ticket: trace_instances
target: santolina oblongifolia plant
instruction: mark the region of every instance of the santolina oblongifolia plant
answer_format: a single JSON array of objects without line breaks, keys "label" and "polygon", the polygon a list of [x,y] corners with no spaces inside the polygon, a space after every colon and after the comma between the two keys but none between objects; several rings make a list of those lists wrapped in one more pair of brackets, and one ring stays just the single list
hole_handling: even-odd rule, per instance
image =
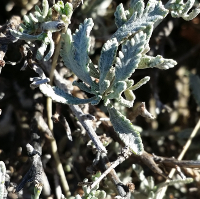
[{"label": "santolina oblongifolia plant", "polygon": [[[166,59],[159,55],[155,57],[146,55],[149,50],[149,41],[155,27],[170,13],[174,17],[181,17],[186,20],[190,20],[197,16],[200,11],[199,7],[195,8],[189,14],[188,12],[194,4],[194,0],[189,0],[185,3],[181,0],[171,0],[164,6],[161,1],[153,0],[149,0],[146,6],[143,0],[131,0],[129,9],[125,10],[122,4],[118,6],[115,12],[115,22],[118,29],[104,45],[99,59],[98,66],[94,65],[88,55],[90,48],[90,32],[94,24],[92,18],[85,19],[73,35],[68,27],[74,9],[70,3],[65,4],[61,1],[54,5],[49,10],[48,0],[43,0],[42,6],[42,10],[37,6],[35,6],[35,12],[24,17],[24,24],[21,24],[19,30],[11,30],[12,35],[19,39],[29,41],[40,40],[42,43],[37,52],[36,59],[41,60],[48,61],[54,53],[54,43],[52,37],[52,32],[59,31],[65,28],[62,34],[62,46],[60,52],[62,58],[65,66],[71,70],[81,81],[76,81],[72,84],[77,86],[82,90],[95,96],[88,99],[80,99],[73,96],[69,93],[66,93],[58,87],[52,87],[46,83],[38,85],[43,94],[51,98],[56,102],[67,104],[79,104],[90,103],[96,106],[102,99],[109,112],[110,119],[116,132],[117,132],[121,140],[130,148],[132,152],[138,155],[142,154],[143,150],[143,145],[140,135],[135,129],[130,121],[114,107],[113,100],[117,101],[122,105],[126,107],[132,107],[135,99],[134,91],[149,81],[150,77],[145,77],[135,84],[133,80],[129,79],[136,69],[156,68],[163,69],[168,69],[173,67],[178,63],[171,59]],[[57,21],[52,21],[52,10],[56,10],[59,14]],[[44,57],[48,45],[50,46],[49,51]],[[121,51],[117,50],[121,44]],[[125,98],[121,95],[124,94]]]}]

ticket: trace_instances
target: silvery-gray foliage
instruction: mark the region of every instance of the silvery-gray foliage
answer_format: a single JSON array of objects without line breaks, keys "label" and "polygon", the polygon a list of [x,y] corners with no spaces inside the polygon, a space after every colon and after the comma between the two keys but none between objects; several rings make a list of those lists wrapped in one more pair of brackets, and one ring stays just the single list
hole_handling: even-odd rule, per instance
[{"label": "silvery-gray foliage", "polygon": [[[198,7],[188,14],[194,4],[194,0],[188,0],[185,5],[182,0],[171,0],[164,6],[161,1],[153,0],[149,0],[146,6],[143,0],[131,0],[129,9],[126,11],[121,3],[117,8],[115,14],[115,22],[118,29],[104,45],[99,59],[98,66],[95,66],[90,59],[88,53],[90,49],[90,32],[94,25],[92,19],[85,19],[83,23],[79,27],[73,35],[69,28],[62,35],[62,45],[60,53],[64,63],[80,80],[72,84],[77,86],[82,90],[95,96],[88,99],[81,99],[74,97],[69,93],[66,93],[59,88],[50,86],[46,83],[40,85],[40,89],[46,96],[50,97],[55,101],[68,104],[77,104],[90,103],[93,105],[98,104],[102,99],[109,112],[111,121],[115,130],[124,143],[135,153],[139,155],[143,153],[143,145],[140,135],[133,127],[130,121],[117,110],[114,108],[114,102],[117,102],[123,106],[128,107],[132,107],[134,103],[135,97],[133,91],[149,81],[150,77],[145,77],[135,85],[133,80],[129,79],[136,69],[156,68],[163,69],[168,69],[173,67],[178,63],[171,59],[166,59],[159,55],[153,57],[145,54],[149,51],[149,41],[155,27],[166,17],[169,12],[174,17],[181,17],[186,20],[194,18],[200,11]],[[38,51],[36,58],[40,61],[44,57],[44,61],[49,60],[54,52],[54,44],[52,38],[52,32],[58,31],[63,28],[67,28],[73,11],[71,3],[64,4],[62,1],[58,1],[53,7],[60,15],[60,21],[51,21],[52,11],[48,4],[47,0],[43,0],[42,6],[42,10],[36,5],[34,15],[24,16],[25,23],[21,26],[21,30],[17,31],[11,30],[11,32],[16,38],[30,41],[35,40],[41,40],[42,44]],[[50,45],[50,49],[45,58],[44,55],[48,45]],[[37,35],[32,35],[35,31],[41,33]],[[121,51],[117,51],[119,46],[121,46]]]},{"label": "silvery-gray foliage", "polygon": [[[157,22],[160,22],[167,14],[169,12],[160,1],[150,0],[145,7],[143,0],[132,0],[130,4],[130,8],[126,11],[120,3],[115,13],[115,19],[118,29],[108,41],[103,46],[99,60],[98,67],[95,67],[88,55],[90,40],[89,34],[93,26],[93,22],[92,19],[85,19],[83,23],[79,27],[73,35],[69,29],[62,36],[63,42],[60,54],[66,67],[68,67],[82,82],[75,82],[72,84],[77,86],[84,91],[94,95],[94,97],[89,99],[86,101],[65,94],[55,87],[53,89],[46,84],[40,86],[41,91],[47,96],[58,102],[70,104],[75,104],[86,103],[97,104],[103,99],[104,104],[108,109],[111,121],[115,130],[118,134],[121,140],[128,146],[129,146],[133,153],[140,154],[143,152],[143,144],[139,133],[134,128],[130,121],[118,111],[116,110],[112,101],[118,101],[121,105],[132,108],[135,98],[134,91],[150,79],[149,77],[141,80],[136,86],[130,78],[137,68],[141,69],[156,67],[162,69],[167,69],[173,67],[177,63],[173,60],[169,59],[165,59],[161,56],[153,57],[145,55],[149,48],[148,45],[149,40],[152,34],[153,28]],[[99,78],[99,81],[94,81],[93,77]],[[121,44],[121,51],[117,51]],[[93,75],[90,74],[92,70]]]},{"label": "silvery-gray foliage", "polygon": [[[72,4],[68,3],[64,4],[62,1],[58,1],[53,7],[49,9],[49,5],[47,0],[43,0],[42,5],[42,11],[36,4],[34,14],[30,13],[28,16],[24,14],[24,23],[20,25],[19,30],[14,30],[10,29],[11,34],[18,39],[28,41],[40,40],[41,41],[41,45],[38,50],[36,57],[37,60],[40,60],[44,58],[44,61],[48,61],[52,56],[55,48],[53,39],[52,38],[52,32],[60,31],[61,30],[67,27],[70,23],[72,12],[73,9]],[[52,9],[56,10],[60,15],[59,20],[53,21],[52,20]],[[48,53],[44,56],[45,53],[49,44],[49,48],[50,46]]]}]

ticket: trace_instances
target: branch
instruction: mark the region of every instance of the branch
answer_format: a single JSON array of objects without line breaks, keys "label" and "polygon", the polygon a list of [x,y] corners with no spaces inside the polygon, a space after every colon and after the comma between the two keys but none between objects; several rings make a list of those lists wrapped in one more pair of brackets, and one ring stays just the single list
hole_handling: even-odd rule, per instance
[{"label": "branch", "polygon": [[[200,118],[199,120],[191,134],[186,143],[181,153],[177,159],[178,160],[182,160],[182,159],[184,156],[186,152],[190,146],[192,142],[192,141],[200,127]],[[161,189],[159,194],[158,194],[156,199],[162,199],[164,196],[167,189],[167,186],[166,186]],[[169,178],[172,178],[176,170],[177,169],[172,169],[169,174],[169,176],[168,174]],[[167,183],[170,180],[166,180]]]}]

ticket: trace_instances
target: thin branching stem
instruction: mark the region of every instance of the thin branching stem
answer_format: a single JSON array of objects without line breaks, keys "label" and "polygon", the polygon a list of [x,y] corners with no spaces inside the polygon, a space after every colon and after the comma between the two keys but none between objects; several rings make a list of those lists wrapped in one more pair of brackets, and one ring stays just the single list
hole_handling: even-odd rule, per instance
[{"label": "thin branching stem", "polygon": [[[178,160],[182,160],[182,159],[189,148],[191,144],[193,139],[196,135],[196,134],[200,127],[200,118],[199,120],[191,134],[186,143],[184,146],[182,151],[177,159]],[[162,199],[165,195],[167,188],[167,186],[166,186],[162,188],[156,198],[157,199]],[[172,178],[176,170],[175,168],[171,170],[169,174],[169,177],[170,178],[165,181],[167,182],[166,183],[170,181],[171,180],[168,180],[171,179]]]},{"label": "thin branching stem", "polygon": [[[60,177],[61,182],[65,196],[67,197],[71,195],[69,188],[69,186],[66,178],[65,175],[63,167],[61,163],[57,148],[57,145],[55,139],[51,141],[51,146],[52,154],[56,163],[56,169]],[[50,72],[50,85],[54,84],[53,83],[53,79],[54,73],[57,63],[61,46],[61,40],[60,33],[56,33],[55,43],[55,51],[52,60],[52,64]],[[51,118],[52,118],[52,100],[51,98],[47,98],[47,116],[49,128],[53,133],[53,122]]]}]

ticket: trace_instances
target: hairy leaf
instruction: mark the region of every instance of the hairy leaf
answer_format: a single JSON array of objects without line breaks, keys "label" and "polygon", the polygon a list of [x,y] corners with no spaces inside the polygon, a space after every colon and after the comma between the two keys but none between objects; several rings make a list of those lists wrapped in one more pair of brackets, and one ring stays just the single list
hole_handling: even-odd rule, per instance
[{"label": "hairy leaf", "polygon": [[113,92],[109,94],[106,98],[109,99],[116,99],[120,98],[120,97],[122,93],[126,88],[127,86],[126,87],[126,82],[122,81],[117,81],[119,82],[116,82],[113,88]]},{"label": "hairy leaf", "polygon": [[177,18],[181,17],[185,20],[188,21],[194,19],[200,12],[200,6],[199,6],[194,9],[189,13],[188,13],[189,11],[193,6],[195,2],[195,0],[189,0],[185,2],[182,0],[169,0],[165,6],[165,8],[169,9],[172,17]]},{"label": "hairy leaf", "polygon": [[89,87],[82,82],[79,82],[75,81],[74,80],[73,85],[78,87],[83,91],[84,91],[88,93],[94,94],[93,90],[92,92],[91,89]]},{"label": "hairy leaf", "polygon": [[125,15],[127,15],[126,11],[125,11],[122,3],[118,5],[114,14],[115,18],[115,23],[118,28],[122,26],[127,20],[127,16]]},{"label": "hairy leaf", "polygon": [[90,43],[90,39],[89,35],[92,28],[94,24],[91,18],[84,20],[84,23],[79,26],[79,30],[76,30],[76,32],[73,36],[73,43],[75,51],[74,50],[75,56],[76,57],[74,57],[79,67],[85,69],[83,70],[88,71],[87,65],[88,65],[90,58],[89,60],[88,53]]},{"label": "hairy leaf", "polygon": [[[115,38],[111,40],[108,40],[104,45],[102,49],[101,54],[99,61],[99,65],[100,77],[99,84],[101,92],[101,94],[106,90],[102,89],[102,84],[103,85],[105,85],[104,81],[106,77],[107,74],[112,66],[113,62],[114,62],[118,46],[118,43],[116,39]],[[103,87],[105,88],[104,86]]]},{"label": "hairy leaf", "polygon": [[75,49],[73,45],[71,32],[69,28],[66,33],[63,36],[62,34],[63,41],[62,46],[60,52],[60,54],[63,59],[65,66],[71,70],[72,71],[73,71],[76,76],[86,83],[90,85],[92,85],[92,80],[88,71],[88,69],[86,65],[83,67],[79,66],[75,59]]},{"label": "hairy leaf", "polygon": [[41,84],[39,87],[42,93],[46,96],[52,98],[53,101],[65,104],[71,104],[75,105],[89,103],[97,99],[95,98],[97,97],[93,97],[88,99],[81,99],[74,97],[71,95],[65,92],[61,89],[57,87],[51,87],[50,85],[46,84]]},{"label": "hairy leaf", "polygon": [[143,85],[147,83],[150,79],[149,75],[148,77],[147,75],[146,77],[142,78],[138,83],[128,89],[132,90],[136,90],[142,86]]},{"label": "hairy leaf", "polygon": [[[161,20],[167,15],[168,11],[169,10],[165,9],[161,2],[161,1],[154,0],[150,0],[147,4],[146,8],[144,10],[143,4],[144,6],[143,0],[132,0],[131,3],[132,8],[129,9],[135,10],[134,11],[132,15],[128,20],[128,21],[121,26],[113,35],[112,38],[116,38],[119,43],[123,42],[123,40],[129,37],[134,35],[139,31],[146,29],[146,27],[152,26],[156,22]],[[149,40],[149,38],[146,39]]]},{"label": "hairy leaf", "polygon": [[158,55],[155,57],[144,55],[141,59],[139,65],[138,64],[138,69],[153,68],[153,67],[166,70],[167,69],[172,68],[178,63],[172,59],[165,59],[160,55]]},{"label": "hairy leaf", "polygon": [[123,51],[119,52],[119,56],[116,60],[115,78],[115,82],[125,80],[130,77],[137,67],[139,62],[142,55],[141,53],[143,50],[146,40],[146,34],[142,33],[144,32],[139,32],[129,41],[122,45],[122,50]]},{"label": "hairy leaf", "polygon": [[109,109],[108,110],[111,122],[112,122],[114,130],[117,132],[120,138],[124,143],[124,144],[130,148],[132,152],[138,155],[141,155],[143,151],[143,146],[142,141],[140,135],[135,129],[130,121],[112,106],[111,106],[107,108]]}]

